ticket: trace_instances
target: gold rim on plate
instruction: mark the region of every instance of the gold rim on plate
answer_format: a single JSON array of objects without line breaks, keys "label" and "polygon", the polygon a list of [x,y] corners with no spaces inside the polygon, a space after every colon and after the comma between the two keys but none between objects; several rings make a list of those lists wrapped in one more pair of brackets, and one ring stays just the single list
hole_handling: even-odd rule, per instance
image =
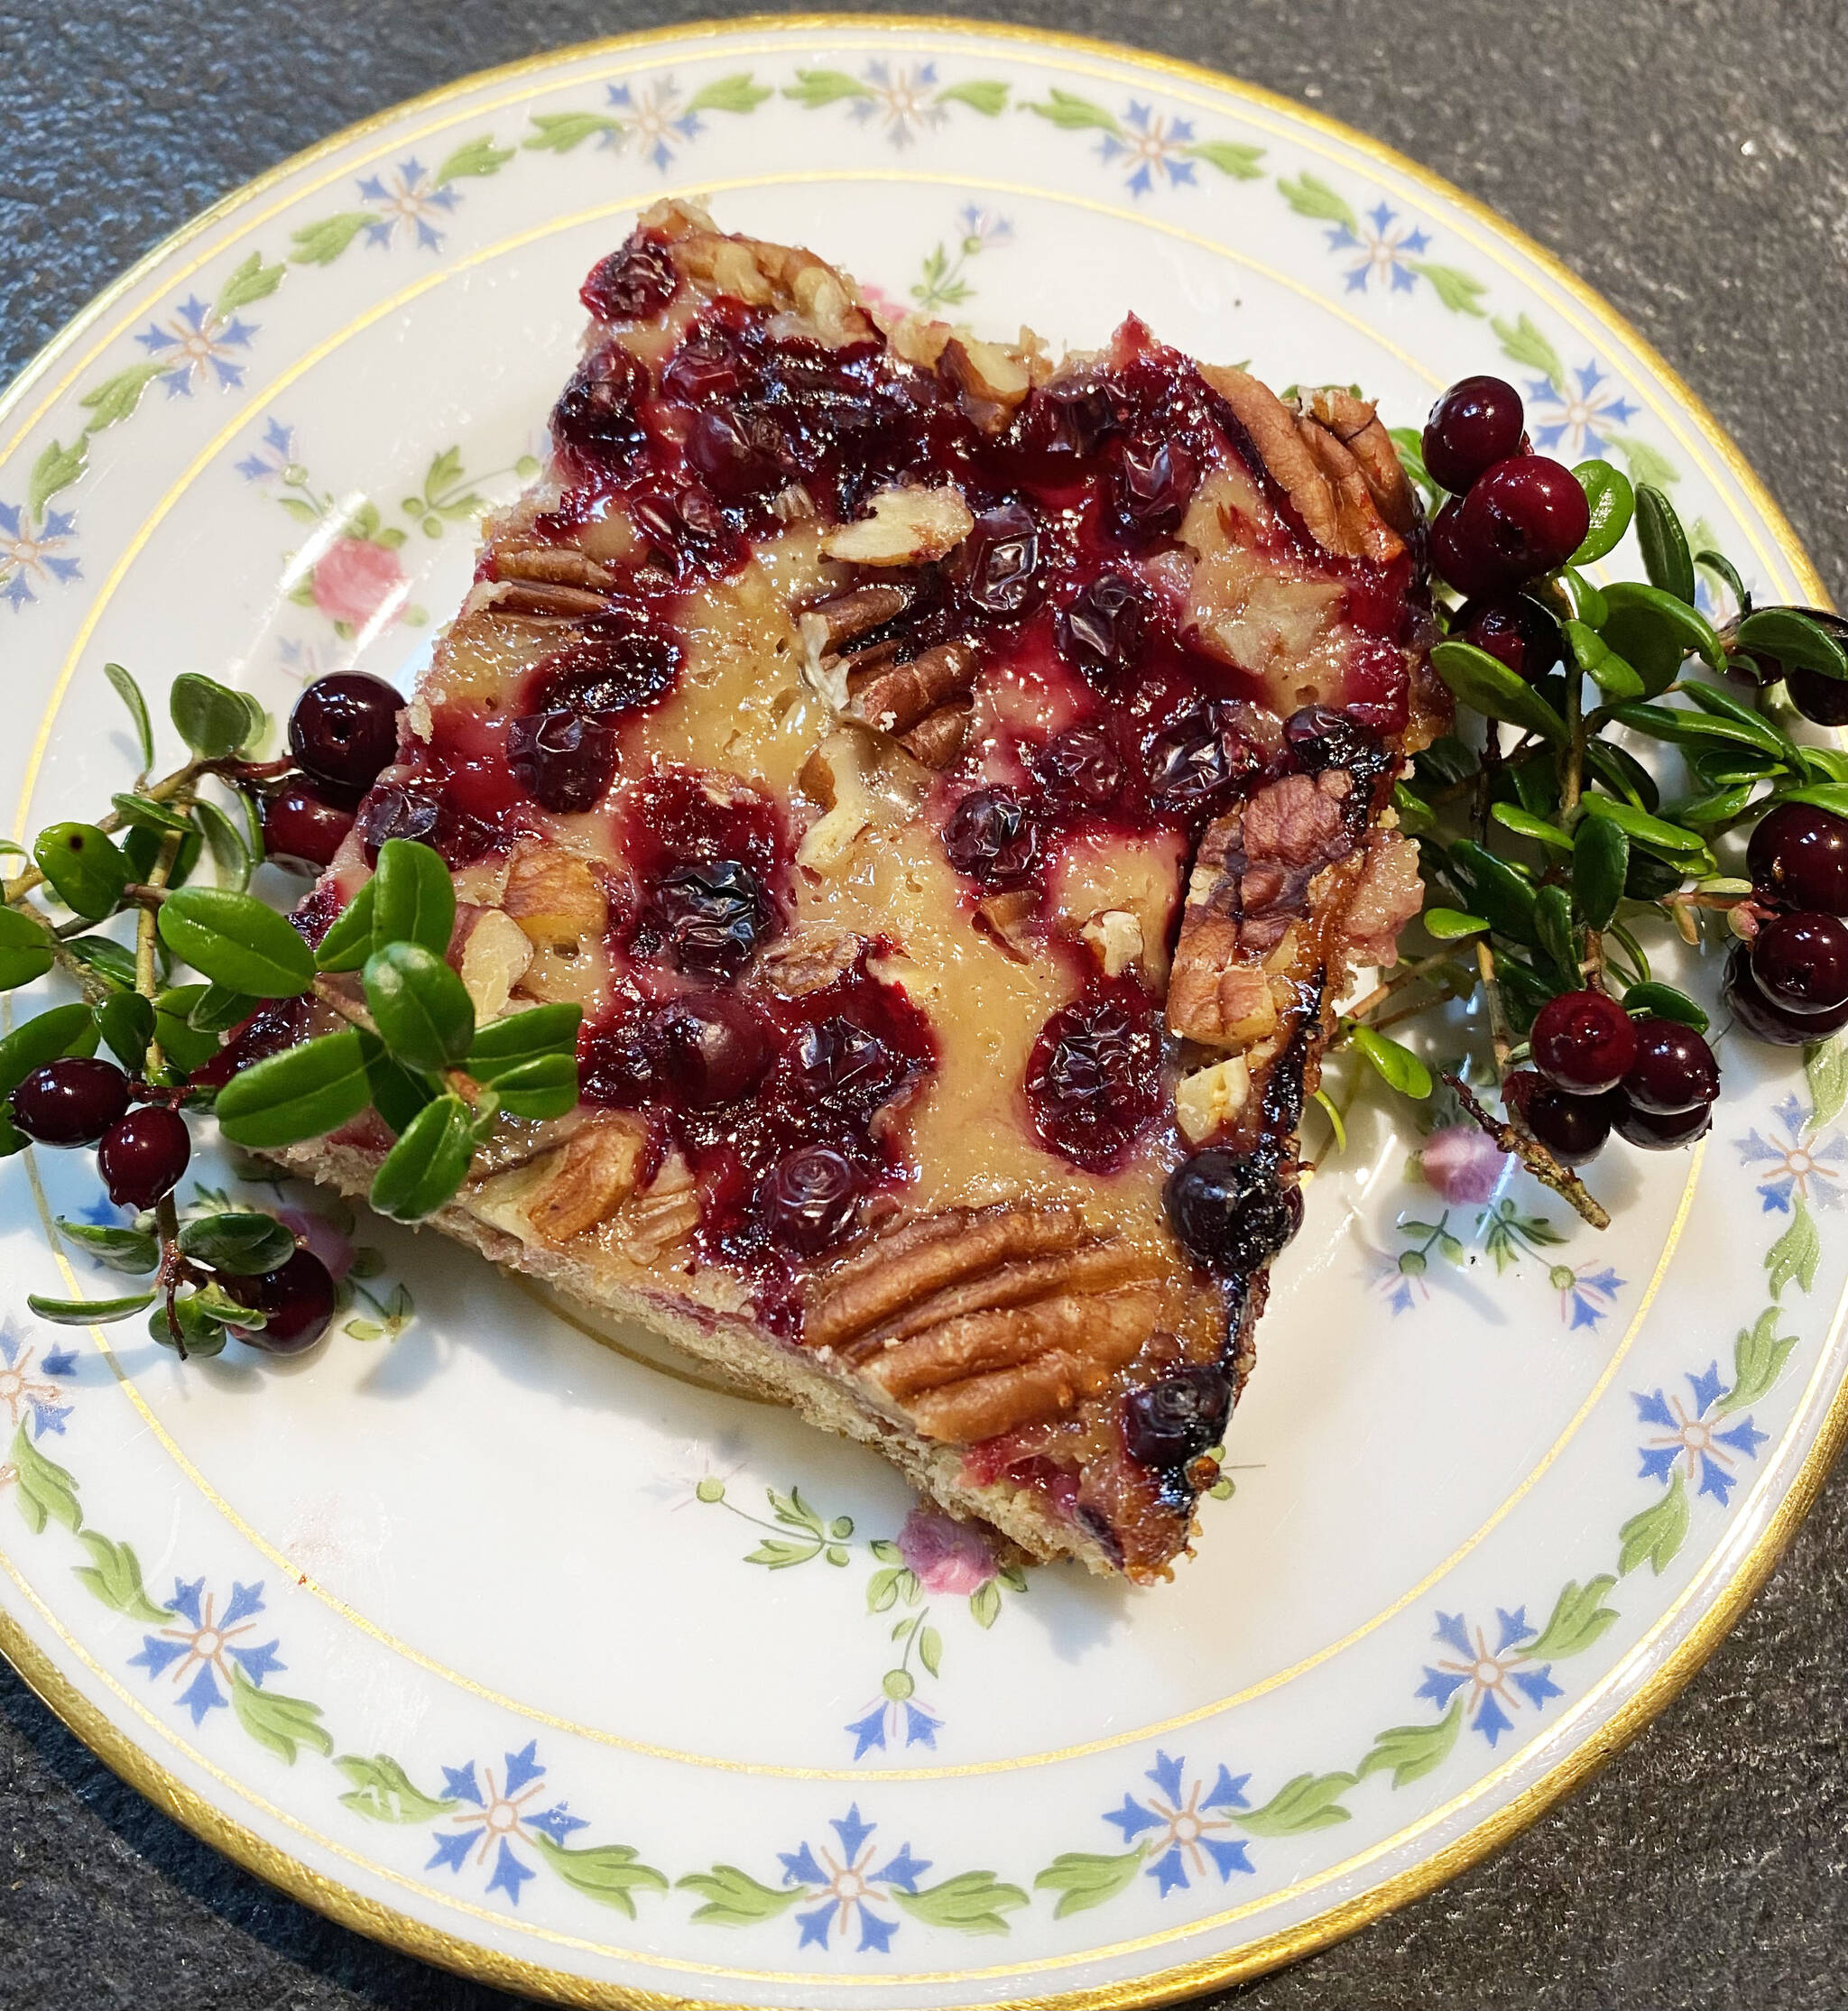
[{"label": "gold rim on plate", "polygon": [[[921,31],[1086,53],[1188,81],[1281,115],[1358,151],[1468,214],[1620,335],[1674,399],[1759,512],[1812,601],[1826,607],[1830,596],[1786,516],[1704,402],[1648,339],[1557,257],[1487,207],[1397,151],[1294,100],[1198,65],[1083,35],[921,14],[882,16],[826,13],[700,22],[584,42],[472,74],[353,124],[235,189],[158,245],[90,301],[28,364],[0,400],[0,420],[7,419],[80,337],[177,251],[307,166],[418,111],[449,104],[491,84],[538,74],[592,56],[744,32],[868,32],[892,38]],[[1729,1630],[1783,1554],[1848,1437],[1848,1381],[1835,1390],[1804,1461],[1760,1535],[1651,1677],[1596,1731],[1511,1802],[1431,1857],[1315,1916],[1235,1950],[1116,1985],[993,2004],[990,2011],[1132,2011],[1244,1980],[1321,1949],[1445,1883],[1489,1855],[1603,1766],[1671,1702]],[[60,1670],[15,1619],[0,1610],[0,1651],[49,1710],[123,1779],[195,1835],[306,1905],[395,1949],[477,1980],[567,2005],[640,2011],[746,2011],[746,2007],[607,1983],[530,1961],[442,1931],[325,1877],[219,1809],[144,1752]],[[1659,1635],[1703,1587],[1697,1578],[1651,1631]],[[1848,1314],[1845,1294],[1823,1354]]]}]

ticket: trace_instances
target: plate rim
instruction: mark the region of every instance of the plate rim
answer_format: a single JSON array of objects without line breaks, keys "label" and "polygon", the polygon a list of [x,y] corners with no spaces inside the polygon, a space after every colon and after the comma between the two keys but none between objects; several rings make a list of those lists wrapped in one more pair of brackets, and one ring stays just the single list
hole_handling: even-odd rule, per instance
[{"label": "plate rim", "polygon": [[[353,122],[236,186],[152,246],[53,334],[0,394],[0,424],[9,420],[65,352],[176,252],[302,169],[418,111],[437,108],[485,88],[601,55],[748,32],[939,33],[1105,58],[1203,86],[1290,119],[1379,161],[1481,223],[1622,336],[1725,466],[1818,607],[1834,604],[1792,523],[1714,414],[1648,337],[1559,257],[1492,208],[1386,143],[1293,98],[1212,68],[1103,37],[936,14],[872,14],[845,10],[793,14],[748,13],[581,41],[462,75]],[[1671,1703],[1730,1631],[1784,1554],[1848,1439],[1848,1376],[1838,1384],[1799,1467],[1758,1537],[1657,1669],[1609,1720],[1517,1796],[1435,1854],[1315,1915],[1242,1947],[1110,1986],[998,2001],[988,2011],[1132,2011],[1248,1980],[1326,1947],[1456,1877],[1520,1832],[1622,1751]],[[657,2011],[670,2002],[689,2011],[748,2011],[719,1998],[674,1997],[550,1967],[443,1930],[324,1876],[217,1807],[153,1757],[79,1688],[13,1615],[0,1609],[0,1651],[43,1706],[115,1773],[200,1840],[299,1902],[379,1942],[468,1979],[564,2005]],[[1847,1294],[1830,1320],[1825,1349],[1848,1321]]]}]

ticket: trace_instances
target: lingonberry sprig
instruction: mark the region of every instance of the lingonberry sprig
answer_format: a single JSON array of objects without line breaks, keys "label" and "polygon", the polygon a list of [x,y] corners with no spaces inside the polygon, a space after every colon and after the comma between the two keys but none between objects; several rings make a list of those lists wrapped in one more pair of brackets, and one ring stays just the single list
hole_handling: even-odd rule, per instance
[{"label": "lingonberry sprig", "polygon": [[[1473,1119],[1599,1227],[1610,1219],[1576,1176],[1613,1132],[1641,1149],[1673,1149],[1705,1134],[1720,1083],[1703,1007],[1654,974],[1645,937],[1668,927],[1692,946],[1714,926],[1731,932],[1723,997],[1735,1025],[1761,1040],[1809,1047],[1848,1024],[1848,756],[1792,737],[1795,723],[1848,724],[1848,623],[1823,609],[1756,606],[1739,573],[1721,553],[1694,550],[1670,499],[1599,460],[1571,469],[1529,449],[1520,393],[1499,379],[1476,376],[1444,393],[1422,432],[1394,437],[1434,511],[1428,539],[1444,633],[1430,660],[1464,711],[1457,731],[1422,751],[1394,794],[1401,822],[1418,841],[1428,896],[1421,924],[1435,950],[1407,964],[1348,1012],[1337,1035],[1405,1093],[1430,1095],[1431,1073],[1381,1027],[1449,1000],[1481,994],[1506,1116],[1495,1117],[1456,1079],[1446,1078]],[[1597,586],[1584,569],[1610,555],[1634,525],[1647,578]],[[1634,749],[1653,741],[1678,752],[1691,786],[1671,801]],[[1717,627],[1698,605],[1701,573],[1730,592],[1737,612]],[[1742,875],[1723,866],[1715,846],[1742,826],[1754,825]]]},{"label": "lingonberry sprig", "polygon": [[[42,831],[0,906],[0,991],[14,992],[59,968],[79,984],[81,1001],[47,1005],[0,1039],[0,1158],[27,1146],[93,1147],[109,1198],[137,1212],[131,1227],[60,1221],[61,1233],[109,1268],[149,1282],[110,1300],[31,1297],[41,1317],[78,1324],[147,1315],[152,1338],[184,1355],[219,1353],[232,1334],[272,1353],[297,1353],[320,1339],[336,1311],[336,1286],[323,1263],[270,1214],[222,1209],[181,1222],[175,1194],[192,1158],[190,1119],[211,1109],[232,1142],[268,1152],[337,1131],[373,1112],[393,1138],[372,1184],[373,1205],[407,1222],[435,1213],[457,1193],[476,1148],[501,1112],[534,1120],[561,1116],[577,1102],[578,1006],[540,1005],[477,1028],[473,1001],[447,958],[457,919],[454,887],[440,854],[411,840],[387,841],[367,881],[316,946],[247,887],[263,859],[308,872],[331,865],[361,796],[395,756],[398,695],[376,678],[341,673],[308,687],[289,722],[289,759],[257,760],[265,715],[247,696],[194,673],[175,679],[170,713],[190,759],[155,781],[152,722],[136,681],[113,664],[107,677],[128,709],[142,756],[140,774],[94,823],[60,822]],[[300,1021],[263,1023],[298,1000]],[[217,884],[192,883],[208,856]],[[109,925],[133,918],[132,947]],[[236,1041],[238,1072],[220,1057]]]}]

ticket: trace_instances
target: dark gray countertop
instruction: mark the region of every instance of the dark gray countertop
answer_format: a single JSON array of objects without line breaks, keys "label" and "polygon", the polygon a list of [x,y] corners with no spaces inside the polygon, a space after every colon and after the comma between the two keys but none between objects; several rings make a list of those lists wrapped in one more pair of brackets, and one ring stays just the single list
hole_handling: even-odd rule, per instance
[{"label": "dark gray countertop", "polygon": [[[1835,0],[1163,0],[1132,13],[1101,0],[972,1],[963,12],[1136,40],[1290,94],[1397,146],[1496,208],[1563,257],[1649,337],[1711,405],[1788,512],[1837,599],[1848,595],[1848,9]],[[1838,1472],[1771,1584],[1679,1702],[1592,1786],[1449,1887],[1317,1958],[1221,2000],[1260,2011],[1487,2011],[1499,2006],[1834,2010],[1848,1999],[1848,1480]],[[216,197],[337,127],[470,70],[577,40],[729,9],[482,0],[89,0],[80,7],[7,3],[0,23],[0,382],[125,265]],[[283,1899],[179,1830],[95,1761],[0,1664],[0,2011],[473,2011],[513,2001],[386,1951]]]}]

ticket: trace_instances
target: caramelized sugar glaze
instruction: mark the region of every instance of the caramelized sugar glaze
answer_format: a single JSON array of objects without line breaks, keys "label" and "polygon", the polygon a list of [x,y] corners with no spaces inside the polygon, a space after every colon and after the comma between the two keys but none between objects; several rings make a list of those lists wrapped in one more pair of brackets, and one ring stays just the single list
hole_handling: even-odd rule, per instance
[{"label": "caramelized sugar glaze", "polygon": [[[863,1404],[956,1455],[961,1495],[1026,1496],[1095,1563],[1157,1576],[1181,1546],[1251,1351],[1275,1220],[1297,1216],[1294,1130],[1349,956],[1381,958],[1417,891],[1409,848],[1381,824],[1400,755],[1430,731],[1421,521],[1372,408],[1340,392],[1285,406],[1243,374],[1197,365],[1128,319],[1104,353],[1054,365],[1030,337],[1006,349],[914,318],[882,333],[846,281],[808,254],[718,235],[698,209],[664,205],[587,278],[585,352],[552,416],[553,459],[539,487],[489,529],[472,593],[407,715],[404,743],[301,924],[322,927],[389,836],[422,838],[451,863],[463,908],[453,955],[484,1010],[568,998],[584,1004],[580,1111],[552,1127],[510,1126],[485,1151],[464,1204],[532,1243],[590,1248],[610,1278],[752,1328],[836,1370]],[[1231,1165],[1246,1243],[1170,1174]]]}]

